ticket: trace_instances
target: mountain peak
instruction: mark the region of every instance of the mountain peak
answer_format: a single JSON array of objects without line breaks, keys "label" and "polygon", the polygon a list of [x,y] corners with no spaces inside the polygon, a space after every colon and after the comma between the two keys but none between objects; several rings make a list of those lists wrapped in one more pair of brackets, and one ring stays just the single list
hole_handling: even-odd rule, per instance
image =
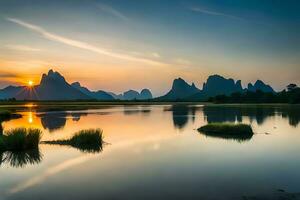
[{"label": "mountain peak", "polygon": [[240,92],[243,90],[241,85],[241,81],[240,80],[236,82],[231,78],[225,78],[222,76],[216,74],[208,77],[207,81],[203,85],[203,91],[206,95],[208,97],[224,94],[227,95],[236,92]]},{"label": "mountain peak", "polygon": [[261,80],[257,80],[254,85],[254,86],[257,85],[257,86],[260,85],[265,85],[265,83]]},{"label": "mountain peak", "polygon": [[47,84],[49,82],[54,82],[52,81],[58,82],[62,82],[66,83],[66,81],[64,77],[58,72],[55,71],[51,69],[48,72],[48,74],[43,74],[42,77],[40,84],[41,85]]},{"label": "mountain peak", "polygon": [[250,83],[248,84],[248,88],[246,88],[250,91],[254,92],[258,90],[262,91],[263,92],[268,92],[273,93],[275,92],[273,88],[270,85],[266,84],[261,80],[257,80],[254,84],[254,85]]},{"label": "mountain peak", "polygon": [[185,97],[190,96],[194,94],[199,92],[200,90],[197,88],[196,87],[194,83],[193,83],[190,85],[184,80],[182,78],[178,78],[174,80],[173,83],[171,90],[165,95],[160,98],[164,99],[173,100],[185,98]]},{"label": "mountain peak", "polygon": [[153,96],[150,90],[145,88],[146,89],[142,89],[140,95],[139,99],[152,99],[153,97]]},{"label": "mountain peak", "polygon": [[180,78],[174,79],[172,87],[174,89],[184,87],[191,87],[186,81],[179,77]]},{"label": "mountain peak", "polygon": [[71,86],[76,87],[81,87],[81,84],[79,82],[75,82],[71,84]]}]

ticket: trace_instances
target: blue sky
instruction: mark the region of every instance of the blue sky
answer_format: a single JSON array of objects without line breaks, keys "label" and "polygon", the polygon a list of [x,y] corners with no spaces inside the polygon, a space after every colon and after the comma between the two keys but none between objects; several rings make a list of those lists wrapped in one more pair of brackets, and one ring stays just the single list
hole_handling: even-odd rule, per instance
[{"label": "blue sky", "polygon": [[21,84],[29,79],[38,82],[41,74],[51,68],[62,72],[70,82],[78,80],[92,89],[101,89],[119,92],[129,89],[140,90],[145,87],[152,89],[157,96],[167,91],[173,79],[180,76],[190,82],[195,82],[200,89],[204,80],[211,74],[217,74],[242,80],[244,85],[257,79],[261,79],[278,89],[283,89],[288,83],[293,82],[300,84],[300,38],[300,1],[262,0],[241,1],[233,0],[171,0],[105,0],[54,0],[50,1],[38,0],[1,0],[0,5],[0,87],[9,84]]}]

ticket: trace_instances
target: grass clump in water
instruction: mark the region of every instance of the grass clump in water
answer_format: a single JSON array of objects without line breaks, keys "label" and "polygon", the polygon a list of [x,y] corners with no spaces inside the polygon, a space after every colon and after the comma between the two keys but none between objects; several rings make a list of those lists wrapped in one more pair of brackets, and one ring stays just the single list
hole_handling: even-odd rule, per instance
[{"label": "grass clump in water", "polygon": [[84,152],[98,152],[102,151],[103,143],[103,131],[100,129],[89,129],[85,130],[82,130],[76,133],[69,139],[62,140],[48,141],[43,141],[42,143],[46,144],[67,145],[71,146],[80,150]]},{"label": "grass clump in water", "polygon": [[228,139],[233,139],[241,141],[251,139],[253,135],[253,131],[251,126],[246,124],[222,123],[210,123],[208,124],[203,126],[198,129],[198,131],[208,136],[214,137],[218,137]]},{"label": "grass clump in water", "polygon": [[27,150],[38,149],[39,143],[41,139],[42,134],[41,130],[37,129],[16,128],[5,132],[4,135],[0,135],[0,151],[22,151]]}]

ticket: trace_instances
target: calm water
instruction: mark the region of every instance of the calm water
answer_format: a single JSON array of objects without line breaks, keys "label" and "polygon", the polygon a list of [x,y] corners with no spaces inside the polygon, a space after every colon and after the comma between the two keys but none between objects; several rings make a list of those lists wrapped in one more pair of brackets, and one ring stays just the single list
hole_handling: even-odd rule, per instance
[{"label": "calm water", "polygon": [[[20,126],[41,128],[44,132],[43,140],[52,140],[70,137],[75,132],[81,129],[94,128],[101,128],[104,132],[105,141],[110,144],[105,145],[102,152],[94,154],[82,152],[74,148],[48,145],[41,145],[40,152],[23,155],[7,155],[11,158],[2,162],[0,168],[0,199],[20,199],[24,200],[41,199],[49,200],[58,199],[120,199],[239,199],[245,196],[267,195],[272,194],[280,189],[292,193],[300,192],[300,110],[298,106],[282,107],[252,107],[241,106],[224,107],[190,106],[180,105],[174,106],[167,105],[163,106],[107,106],[100,109],[93,109],[78,111],[39,112],[38,110],[30,110],[22,111],[23,117],[2,123],[5,130]],[[256,135],[249,139],[244,141],[231,140],[206,136],[197,132],[197,128],[209,122],[225,122],[223,121],[251,123]]]}]

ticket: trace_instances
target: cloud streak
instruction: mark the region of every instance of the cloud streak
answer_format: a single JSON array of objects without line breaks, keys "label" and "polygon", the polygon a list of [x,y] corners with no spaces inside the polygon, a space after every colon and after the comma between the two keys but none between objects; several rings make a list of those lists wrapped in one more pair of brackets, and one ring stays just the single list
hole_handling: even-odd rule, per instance
[{"label": "cloud streak", "polygon": [[13,18],[5,18],[9,21],[26,28],[41,35],[43,37],[49,40],[61,43],[70,46],[90,51],[99,54],[111,57],[129,61],[138,62],[151,65],[165,66],[169,64],[161,62],[158,61],[145,58],[137,57],[125,54],[123,54],[112,51],[84,42],[77,40],[72,39],[53,33],[49,32],[43,28],[39,26],[32,24],[26,22],[19,19]]},{"label": "cloud streak", "polygon": [[191,7],[189,8],[191,11],[198,12],[204,14],[216,16],[219,16],[233,19],[240,20],[245,20],[242,18],[237,16],[231,15],[224,13],[211,10],[198,7]]},{"label": "cloud streak", "polygon": [[12,50],[21,51],[36,52],[41,51],[40,49],[36,48],[28,47],[30,46],[20,45],[9,44],[5,45],[5,47]]},{"label": "cloud streak", "polygon": [[114,16],[124,21],[128,22],[129,20],[129,18],[127,17],[119,11],[110,6],[102,4],[98,4],[98,8],[104,12],[109,13],[109,14]]}]

